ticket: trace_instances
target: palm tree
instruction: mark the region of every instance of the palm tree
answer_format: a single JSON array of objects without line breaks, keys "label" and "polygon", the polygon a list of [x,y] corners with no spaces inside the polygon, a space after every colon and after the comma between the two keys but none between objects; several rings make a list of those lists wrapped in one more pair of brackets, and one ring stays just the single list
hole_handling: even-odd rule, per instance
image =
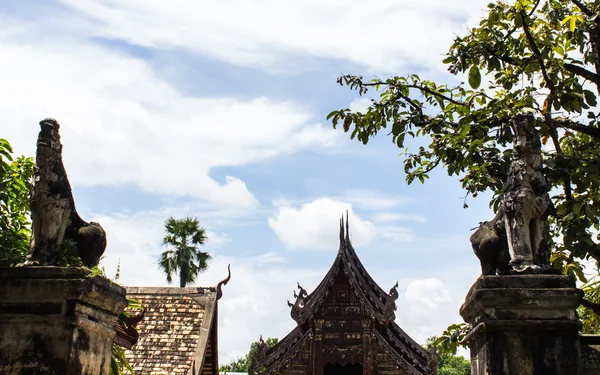
[{"label": "palm tree", "polygon": [[199,251],[199,246],[204,244],[207,238],[205,229],[201,227],[197,218],[188,216],[182,219],[177,219],[170,217],[166,220],[165,225],[166,233],[162,241],[163,246],[167,246],[167,250],[161,254],[158,264],[160,269],[164,271],[166,275],[166,280],[171,284],[173,274],[179,273],[180,287],[184,287],[194,281],[198,273],[205,271],[208,267],[208,262],[212,257],[206,252]]}]

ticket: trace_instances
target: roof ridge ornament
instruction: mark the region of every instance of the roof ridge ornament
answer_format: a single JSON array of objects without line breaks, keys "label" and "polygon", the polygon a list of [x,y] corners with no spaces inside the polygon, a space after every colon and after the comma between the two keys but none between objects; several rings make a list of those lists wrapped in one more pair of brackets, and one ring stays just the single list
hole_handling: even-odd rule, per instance
[{"label": "roof ridge ornament", "polygon": [[350,211],[346,210],[346,242],[350,243],[349,232],[349,212]]},{"label": "roof ridge ornament", "polygon": [[228,270],[228,276],[223,280],[219,282],[216,288],[217,290],[217,300],[218,300],[223,296],[222,287],[222,286],[227,284],[230,280],[231,276],[230,265],[229,263],[227,268]]},{"label": "roof ridge ornament", "polygon": [[399,294],[397,290],[399,284],[398,280],[390,290],[387,296],[385,296],[384,305],[384,317],[388,322],[395,319],[395,311],[397,310],[397,306],[395,302],[399,297]]},{"label": "roof ridge ornament", "polygon": [[297,287],[300,290],[298,294],[294,289],[294,297],[296,300],[294,304],[290,303],[288,299],[287,303],[290,308],[291,306],[291,316],[299,325],[302,320],[301,311],[305,304],[308,294],[307,292],[298,282]]}]

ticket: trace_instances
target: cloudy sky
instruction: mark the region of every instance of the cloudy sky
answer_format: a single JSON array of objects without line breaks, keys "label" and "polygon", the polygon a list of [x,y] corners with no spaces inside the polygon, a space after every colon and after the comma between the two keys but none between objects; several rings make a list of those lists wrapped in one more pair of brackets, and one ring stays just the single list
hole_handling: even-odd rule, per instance
[{"label": "cloudy sky", "polygon": [[334,81],[341,72],[367,76],[414,73],[441,81],[451,79],[440,62],[449,42],[483,17],[486,0],[384,0],[212,1],[170,0],[3,0],[0,5],[0,137],[10,140],[19,154],[33,155],[40,119],[53,116],[60,122],[66,164],[79,212],[86,219],[100,222],[107,231],[109,243],[102,265],[112,277],[120,258],[122,284],[141,286],[168,285],[156,265],[165,218],[197,215],[210,236],[206,248],[214,257],[209,270],[198,278],[197,285],[214,285],[226,275],[226,264],[231,264],[233,275],[220,303],[220,360],[222,364],[246,353],[250,343],[262,336],[282,338],[294,325],[287,305],[297,281],[310,291],[317,285],[333,261],[338,247],[338,221],[344,210],[350,210],[351,239],[371,276],[386,290],[399,280],[398,323],[420,343],[460,318],[457,311],[480,268],[468,241],[471,228],[492,216],[484,196],[468,202],[470,208],[464,210],[460,183],[438,170],[425,185],[406,186],[399,151],[384,134],[364,147],[333,127],[324,119],[330,111],[343,107],[361,108],[365,102]]}]

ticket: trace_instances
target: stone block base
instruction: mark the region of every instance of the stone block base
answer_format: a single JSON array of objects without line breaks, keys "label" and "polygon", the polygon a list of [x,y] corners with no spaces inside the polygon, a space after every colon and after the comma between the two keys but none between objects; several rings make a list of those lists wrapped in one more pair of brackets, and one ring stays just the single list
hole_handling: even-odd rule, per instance
[{"label": "stone block base", "polygon": [[473,331],[466,337],[471,353],[472,375],[581,375],[581,357],[578,331],[580,326],[576,310],[582,297],[582,292],[575,288],[575,282],[570,277],[559,275],[514,275],[509,276],[481,276],[471,288],[461,309],[460,313],[464,320],[471,325]]},{"label": "stone block base", "polygon": [[86,269],[51,267],[20,267],[18,268],[0,268],[0,375],[104,375],[108,373],[113,340],[115,335],[115,326],[119,315],[126,305],[125,289],[101,277],[92,277]]}]

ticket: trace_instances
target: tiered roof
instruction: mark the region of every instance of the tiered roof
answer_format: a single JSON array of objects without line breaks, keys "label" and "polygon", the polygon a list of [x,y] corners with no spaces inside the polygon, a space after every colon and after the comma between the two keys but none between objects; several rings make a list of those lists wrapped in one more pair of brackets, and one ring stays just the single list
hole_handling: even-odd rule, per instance
[{"label": "tiered roof", "polygon": [[337,275],[342,272],[346,275],[361,304],[375,322],[373,333],[377,340],[408,374],[420,375],[429,373],[431,355],[417,343],[396,324],[395,320],[396,301],[398,297],[397,284],[387,293],[376,283],[365,269],[351,243],[349,236],[348,220],[344,225],[343,218],[340,222],[340,246],[334,262],[324,278],[310,295],[298,284],[299,294],[295,294],[296,300],[294,304],[288,302],[291,308],[291,316],[299,325],[275,346],[264,353],[255,366],[263,368],[262,374],[266,375],[284,366],[304,343],[312,336],[311,321],[321,305],[324,303],[326,295],[330,290],[335,281]]}]

